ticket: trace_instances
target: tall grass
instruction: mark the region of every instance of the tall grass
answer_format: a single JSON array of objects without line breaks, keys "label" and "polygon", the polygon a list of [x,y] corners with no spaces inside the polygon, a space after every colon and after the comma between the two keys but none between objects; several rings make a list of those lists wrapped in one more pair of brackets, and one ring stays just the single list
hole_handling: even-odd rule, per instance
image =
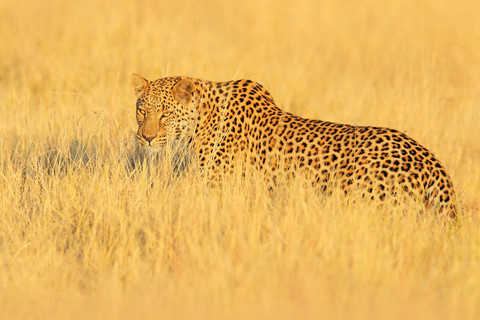
[{"label": "tall grass", "polygon": [[[479,229],[480,178],[479,112],[480,104],[480,4],[476,1],[402,1],[398,0],[262,2],[190,1],[181,2],[121,1],[0,0],[0,318],[196,318],[200,317],[219,318],[369,318],[476,319],[480,314],[480,235]],[[222,182],[222,188],[211,189],[192,164],[174,163],[165,154],[151,155],[135,146],[134,96],[127,77],[135,71],[152,80],[165,75],[187,75],[212,80],[253,79],[265,85],[281,107],[300,116],[361,125],[389,126],[404,131],[434,152],[450,173],[456,188],[462,213],[456,226],[446,225],[431,215],[417,215],[417,208],[374,207],[336,194],[328,198],[294,181],[281,187],[270,197],[260,175],[247,180],[236,177]]]}]

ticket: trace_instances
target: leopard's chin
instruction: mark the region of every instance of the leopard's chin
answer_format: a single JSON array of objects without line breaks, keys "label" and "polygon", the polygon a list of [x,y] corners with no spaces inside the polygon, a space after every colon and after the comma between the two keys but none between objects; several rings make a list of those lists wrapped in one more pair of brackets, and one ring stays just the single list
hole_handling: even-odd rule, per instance
[{"label": "leopard's chin", "polygon": [[164,149],[164,145],[157,145],[153,146],[149,145],[147,146],[142,146],[144,150],[148,151],[149,152],[159,152],[163,150]]},{"label": "leopard's chin", "polygon": [[142,146],[145,150],[153,152],[157,152],[163,150],[167,144],[166,142],[151,142],[149,145],[148,142],[142,145]]}]

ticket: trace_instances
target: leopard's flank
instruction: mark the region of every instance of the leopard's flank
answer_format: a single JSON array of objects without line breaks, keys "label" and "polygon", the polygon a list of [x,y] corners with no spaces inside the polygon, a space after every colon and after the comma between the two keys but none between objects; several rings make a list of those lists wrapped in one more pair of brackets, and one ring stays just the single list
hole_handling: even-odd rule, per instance
[{"label": "leopard's flank", "polygon": [[132,83],[137,96],[136,113],[138,128],[136,137],[139,144],[150,149],[157,149],[170,142],[183,141],[197,160],[201,168],[213,175],[232,172],[236,163],[242,163],[263,171],[274,182],[278,171],[305,172],[311,178],[319,189],[325,191],[333,184],[345,191],[360,190],[365,197],[381,200],[400,192],[421,200],[428,209],[453,217],[457,214],[453,184],[445,169],[432,153],[408,136],[394,129],[366,126],[355,126],[318,120],[305,119],[282,110],[277,106],[269,92],[260,84],[250,80],[240,80],[224,82],[214,82],[184,77],[170,77],[149,81],[138,75],[132,74]]}]

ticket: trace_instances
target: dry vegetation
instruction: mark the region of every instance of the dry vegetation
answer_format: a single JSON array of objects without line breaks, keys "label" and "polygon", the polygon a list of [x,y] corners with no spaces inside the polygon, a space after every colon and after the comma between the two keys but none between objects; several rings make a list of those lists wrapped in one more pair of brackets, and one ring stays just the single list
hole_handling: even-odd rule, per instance
[{"label": "dry vegetation", "polygon": [[[480,25],[478,1],[409,1],[399,0],[343,1],[214,1],[121,1],[0,0],[0,318],[199,318],[293,317],[408,319],[472,319],[480,317],[480,222],[478,208],[480,200]],[[415,217],[414,210],[375,208],[365,204],[353,205],[340,196],[325,198],[294,184],[279,190],[274,198],[267,197],[260,178],[253,185],[237,179],[224,182],[223,189],[210,190],[193,169],[174,173],[165,157],[146,157],[133,143],[135,99],[127,77],[134,71],[152,79],[167,75],[187,75],[214,80],[249,78],[265,84],[282,108],[306,117],[357,124],[387,126],[403,130],[434,152],[452,175],[463,211],[458,226],[446,226],[431,216]]]}]

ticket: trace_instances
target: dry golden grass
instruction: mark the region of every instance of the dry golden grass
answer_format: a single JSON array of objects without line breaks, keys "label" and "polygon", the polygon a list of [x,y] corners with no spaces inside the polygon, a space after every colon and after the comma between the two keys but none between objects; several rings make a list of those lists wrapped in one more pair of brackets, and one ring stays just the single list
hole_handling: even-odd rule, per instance
[{"label": "dry golden grass", "polygon": [[[478,209],[480,200],[480,25],[478,1],[415,1],[393,0],[349,1],[207,1],[122,1],[0,0],[0,318],[238,318],[263,318],[474,319],[480,317],[480,222]],[[249,78],[264,83],[282,108],[305,117],[363,125],[389,126],[404,131],[434,152],[452,175],[463,211],[458,226],[446,226],[431,216],[415,217],[415,209],[373,208],[367,204],[353,205],[341,196],[326,198],[292,184],[278,191],[273,198],[267,197],[260,176],[253,185],[237,179],[224,182],[222,189],[210,190],[193,169],[174,174],[165,158],[144,156],[133,144],[135,99],[127,77],[134,71],[154,80],[164,75],[187,75],[214,80]]]}]

